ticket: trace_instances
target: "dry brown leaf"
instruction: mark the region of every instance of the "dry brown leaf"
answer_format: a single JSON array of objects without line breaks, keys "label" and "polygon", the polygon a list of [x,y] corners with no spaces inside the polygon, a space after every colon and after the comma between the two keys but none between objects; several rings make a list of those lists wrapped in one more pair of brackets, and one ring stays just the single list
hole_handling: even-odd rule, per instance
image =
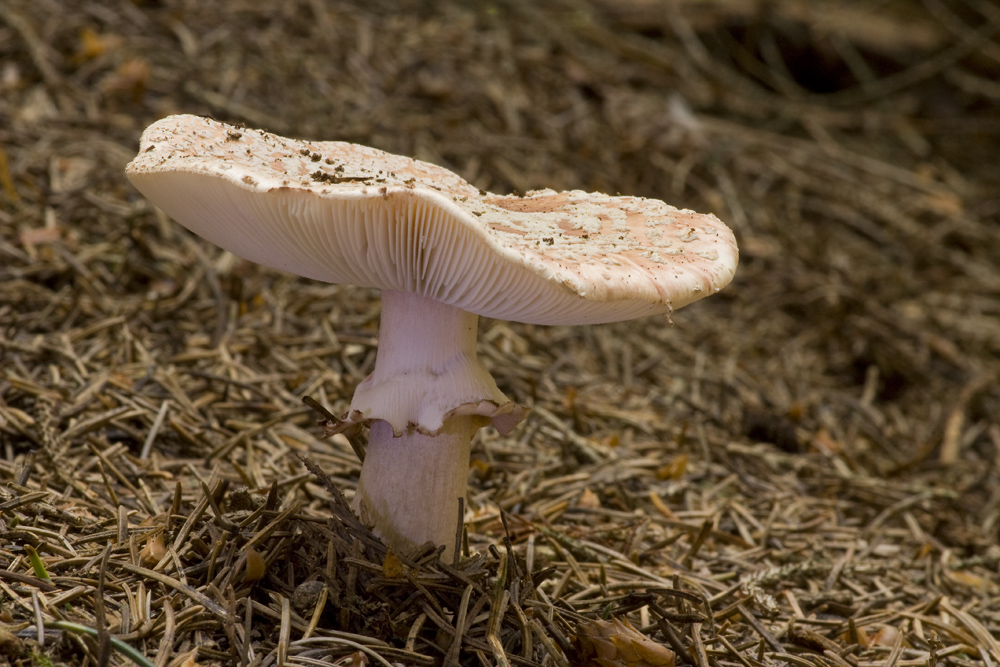
[{"label": "dry brown leaf", "polygon": [[79,33],[79,44],[73,59],[75,63],[82,64],[90,60],[103,56],[112,48],[116,46],[120,43],[120,38],[110,35],[101,35],[88,26],[81,29]]},{"label": "dry brown leaf", "polygon": [[266,564],[263,558],[259,552],[252,548],[248,548],[246,552],[246,566],[244,572],[244,581],[249,582],[253,582],[258,581],[263,578],[266,573]]},{"label": "dry brown leaf", "polygon": [[[868,647],[877,646],[888,647],[890,648],[894,646],[901,631],[894,626],[888,625],[883,625],[873,634],[869,636]],[[911,647],[910,642],[903,637],[902,643],[904,647]]]},{"label": "dry brown leaf", "polygon": [[576,505],[578,508],[589,509],[596,509],[601,507],[601,503],[598,495],[588,488],[585,488],[578,498]]},{"label": "dry brown leaf", "polygon": [[150,567],[155,566],[166,555],[167,551],[162,532],[159,532],[147,538],[146,543],[142,550],[140,551],[139,556],[143,564]]},{"label": "dry brown leaf", "polygon": [[405,573],[404,564],[392,550],[388,550],[383,565],[383,575],[387,578],[392,579],[401,578]]},{"label": "dry brown leaf", "polygon": [[576,643],[580,656],[579,666],[584,667],[674,667],[676,657],[673,651],[643,635],[626,620],[613,619],[609,621],[596,620],[580,622],[577,627]]},{"label": "dry brown leaf", "polygon": [[662,481],[669,480],[678,480],[684,477],[687,470],[688,458],[687,454],[680,454],[671,460],[668,464],[658,468],[655,474],[657,479]]}]

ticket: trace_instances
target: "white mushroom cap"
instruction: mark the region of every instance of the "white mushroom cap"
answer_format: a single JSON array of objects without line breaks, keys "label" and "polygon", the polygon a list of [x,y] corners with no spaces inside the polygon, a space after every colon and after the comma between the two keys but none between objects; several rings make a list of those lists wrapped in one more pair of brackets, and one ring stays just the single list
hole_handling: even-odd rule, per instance
[{"label": "white mushroom cap", "polygon": [[739,258],[733,233],[715,217],[677,209],[655,199],[545,190],[506,196],[481,192],[453,173],[435,165],[344,142],[305,142],[232,126],[196,116],[180,115],[159,120],[144,131],[138,156],[126,168],[132,183],[168,214],[200,236],[251,261],[317,280],[415,293],[484,316],[540,324],[583,324],[615,321],[671,311],[718,291],[732,279]]}]

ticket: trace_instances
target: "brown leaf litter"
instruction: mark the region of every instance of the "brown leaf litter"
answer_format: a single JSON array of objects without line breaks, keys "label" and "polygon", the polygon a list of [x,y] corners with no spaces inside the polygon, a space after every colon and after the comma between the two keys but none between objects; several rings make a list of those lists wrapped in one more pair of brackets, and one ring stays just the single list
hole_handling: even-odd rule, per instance
[{"label": "brown leaf litter", "polygon": [[[1000,662],[1000,423],[1000,238],[997,10],[986,2],[893,0],[880,4],[734,1],[500,2],[146,2],[66,3],[38,0],[0,4],[0,664],[311,665],[694,665],[698,667],[966,667]],[[483,432],[474,443],[463,560],[444,566],[433,551],[391,554],[349,511],[364,435],[323,439],[307,396],[339,416],[376,355],[379,301],[368,290],[312,283],[258,268],[193,238],[137,196],[121,173],[144,126],[176,111],[196,113],[296,137],[354,141],[441,164],[485,190],[580,189],[649,196],[717,215],[735,229],[743,255],[734,285],[673,318],[594,327],[541,327],[494,321],[481,323],[480,353],[505,392],[534,411],[510,437]]]}]

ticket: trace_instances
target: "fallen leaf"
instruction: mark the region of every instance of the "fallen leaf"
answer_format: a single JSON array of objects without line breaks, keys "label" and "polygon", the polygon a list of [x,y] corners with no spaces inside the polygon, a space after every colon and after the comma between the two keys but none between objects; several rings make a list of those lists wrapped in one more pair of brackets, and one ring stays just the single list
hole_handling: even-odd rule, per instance
[{"label": "fallen leaf", "polygon": [[580,622],[577,627],[576,642],[580,657],[579,667],[674,667],[676,658],[673,651],[643,635],[626,620],[611,619],[612,621],[593,620]]}]

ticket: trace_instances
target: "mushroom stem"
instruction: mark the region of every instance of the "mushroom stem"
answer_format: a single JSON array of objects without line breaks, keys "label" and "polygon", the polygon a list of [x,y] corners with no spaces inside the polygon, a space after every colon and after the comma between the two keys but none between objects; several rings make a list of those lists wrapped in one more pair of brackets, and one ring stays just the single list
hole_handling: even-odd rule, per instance
[{"label": "mushroom stem", "polygon": [[511,405],[476,356],[478,315],[415,294],[383,290],[378,355],[373,373],[358,386],[350,408],[371,421],[369,441],[354,503],[356,511],[397,552],[404,553],[427,541],[446,547],[443,559],[452,560],[458,518],[458,499],[466,496],[471,440],[478,428],[489,424],[497,405]]},{"label": "mushroom stem", "polygon": [[374,530],[395,552],[406,553],[426,542],[446,546],[442,558],[446,562],[452,562],[459,516],[459,499],[466,497],[471,438],[485,420],[478,416],[449,418],[438,435],[430,436],[414,431],[397,437],[387,422],[379,420],[371,424],[369,441],[355,499],[355,509],[366,523],[372,524]]},{"label": "mushroom stem", "polygon": [[498,388],[492,376],[478,360],[476,354],[478,315],[417,294],[383,290],[378,353],[373,372],[357,386],[350,410],[359,412],[367,419],[381,419],[389,422],[397,436],[413,426],[431,435],[442,428],[444,421],[461,407],[466,414],[473,410],[470,406],[484,402],[497,406],[510,402]]}]

